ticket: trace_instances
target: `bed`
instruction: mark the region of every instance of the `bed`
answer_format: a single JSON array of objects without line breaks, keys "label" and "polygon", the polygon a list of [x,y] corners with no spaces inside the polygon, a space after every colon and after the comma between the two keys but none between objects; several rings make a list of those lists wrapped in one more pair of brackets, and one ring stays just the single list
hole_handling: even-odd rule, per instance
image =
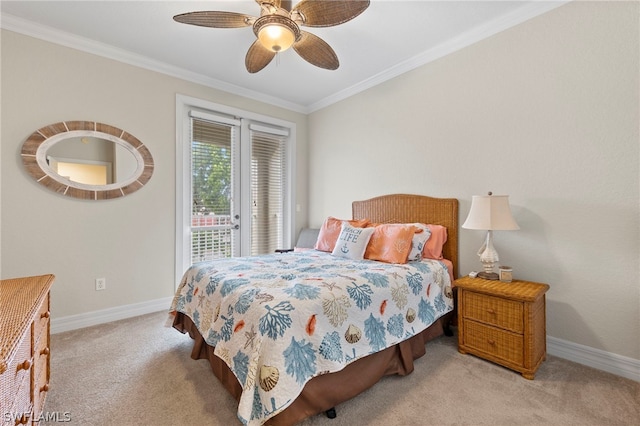
[{"label": "bed", "polygon": [[238,419],[245,424],[291,425],[311,416],[325,412],[368,389],[386,375],[407,375],[414,370],[413,361],[426,353],[425,343],[442,334],[453,316],[451,284],[458,262],[458,201],[417,195],[392,194],[352,203],[352,220],[367,220],[377,224],[406,223],[436,224],[446,228],[447,238],[442,250],[442,260],[427,259],[403,264],[393,264],[371,260],[352,260],[315,250],[255,257],[226,259],[194,265],[185,272],[170,309],[172,326],[182,333],[189,333],[194,342],[191,358],[208,360],[216,377],[238,402]]}]

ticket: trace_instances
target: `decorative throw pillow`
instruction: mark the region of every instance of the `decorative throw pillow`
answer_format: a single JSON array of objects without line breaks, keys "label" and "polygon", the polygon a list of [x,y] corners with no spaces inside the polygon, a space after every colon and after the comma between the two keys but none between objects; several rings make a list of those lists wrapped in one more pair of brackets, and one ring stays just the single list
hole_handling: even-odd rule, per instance
[{"label": "decorative throw pillow", "polygon": [[431,236],[431,232],[429,228],[426,224],[419,223],[415,223],[411,224],[420,230],[414,234],[412,240],[412,244],[410,252],[408,256],[408,261],[421,260],[423,257],[423,249],[425,245]]},{"label": "decorative throw pillow", "polygon": [[[332,252],[335,246],[338,237],[341,231],[342,220],[329,216],[324,222],[318,234],[318,238],[314,247],[317,250],[328,252]],[[369,223],[369,219],[363,219],[361,220],[347,220],[346,222],[355,227],[364,227]]]},{"label": "decorative throw pillow", "polygon": [[382,261],[382,262],[402,264],[406,263],[411,247],[412,239],[417,229],[415,226],[404,224],[380,224],[375,226],[375,230],[366,249],[365,254],[366,259]]},{"label": "decorative throw pillow", "polygon": [[369,241],[374,231],[374,228],[359,228],[351,226],[346,220],[341,226],[341,230],[334,248],[332,254],[339,257],[349,258],[355,260],[362,260]]},{"label": "decorative throw pillow", "polygon": [[445,226],[439,225],[427,224],[427,226],[431,232],[431,236],[426,243],[423,250],[423,258],[427,258],[432,259],[439,260],[443,259],[442,251],[443,247],[447,240],[447,230]]}]

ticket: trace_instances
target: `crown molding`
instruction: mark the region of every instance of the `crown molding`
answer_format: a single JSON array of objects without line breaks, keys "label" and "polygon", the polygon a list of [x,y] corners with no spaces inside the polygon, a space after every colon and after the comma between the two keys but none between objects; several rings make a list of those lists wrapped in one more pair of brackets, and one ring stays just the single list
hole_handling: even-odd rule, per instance
[{"label": "crown molding", "polygon": [[284,100],[215,79],[141,55],[103,43],[79,36],[7,14],[2,14],[0,21],[0,28],[77,50],[96,55],[134,66],[212,88],[300,113],[307,113],[307,108],[301,105]]},{"label": "crown molding", "polygon": [[424,65],[476,43],[487,38],[568,3],[574,0],[560,0],[558,1],[537,1],[529,4],[510,13],[464,33],[450,40],[398,64],[359,83],[325,98],[307,107],[309,113],[324,108],[403,74]]},{"label": "crown molding", "polygon": [[331,105],[445,56],[570,2],[574,0],[561,0],[557,1],[539,1],[533,2],[506,15],[464,33],[457,37],[413,57],[346,89],[340,91],[308,106],[294,103],[212,78],[122,49],[42,25],[7,14],[2,14],[0,21],[0,28],[110,59],[184,80],[303,114],[308,114]]}]

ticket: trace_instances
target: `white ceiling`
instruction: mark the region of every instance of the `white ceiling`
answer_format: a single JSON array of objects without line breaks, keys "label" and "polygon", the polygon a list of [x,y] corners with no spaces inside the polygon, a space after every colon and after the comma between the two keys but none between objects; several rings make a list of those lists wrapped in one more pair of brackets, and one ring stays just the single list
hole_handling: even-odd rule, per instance
[{"label": "white ceiling", "polygon": [[291,49],[278,55],[266,68],[255,74],[249,74],[243,65],[246,52],[255,39],[251,27],[235,29],[214,29],[176,23],[172,18],[176,14],[200,10],[225,10],[259,16],[259,7],[254,0],[176,1],[2,1],[0,7],[2,28],[94,53],[300,112],[308,113],[328,105],[553,9],[567,1],[484,1],[372,0],[369,8],[353,20],[338,26],[323,28],[303,28],[323,39],[333,47],[340,60],[340,67],[334,71],[323,70],[307,63]]}]

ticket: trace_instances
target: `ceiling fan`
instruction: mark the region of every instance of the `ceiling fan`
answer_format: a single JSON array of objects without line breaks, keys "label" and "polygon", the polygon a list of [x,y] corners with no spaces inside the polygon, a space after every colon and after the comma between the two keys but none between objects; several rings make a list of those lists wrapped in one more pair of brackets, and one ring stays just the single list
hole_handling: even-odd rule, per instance
[{"label": "ceiling fan", "polygon": [[342,24],[361,14],[370,5],[370,0],[302,0],[292,9],[290,0],[256,0],[261,9],[260,17],[254,17],[240,13],[221,11],[198,11],[176,15],[172,18],[180,23],[217,28],[238,28],[252,26],[257,39],[251,46],[246,54],[245,63],[247,70],[251,73],[256,73],[269,64],[276,54],[291,47],[307,62],[324,69],[334,70],[339,67],[338,57],[331,47],[318,36],[301,30],[299,26],[314,27],[327,27]]}]

